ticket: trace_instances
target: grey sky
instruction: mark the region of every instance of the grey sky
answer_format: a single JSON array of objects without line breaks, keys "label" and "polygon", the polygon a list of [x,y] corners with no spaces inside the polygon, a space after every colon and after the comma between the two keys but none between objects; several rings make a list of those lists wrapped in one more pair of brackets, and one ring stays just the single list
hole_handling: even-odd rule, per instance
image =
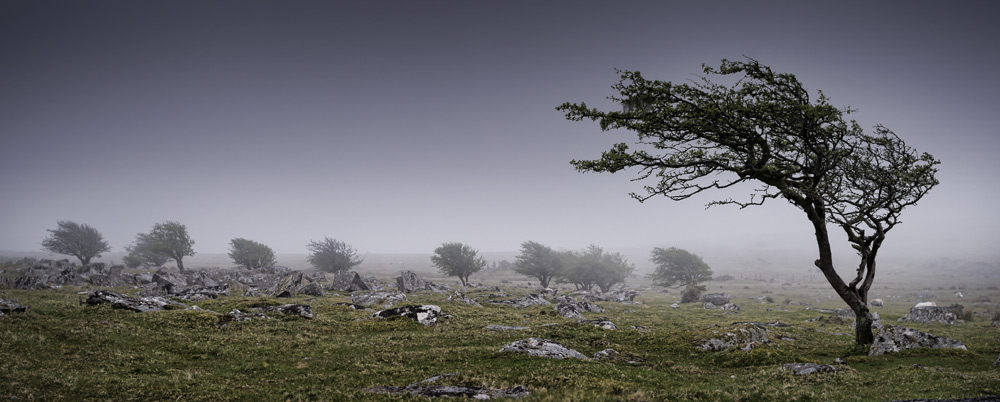
[{"label": "grey sky", "polygon": [[281,253],[303,253],[308,240],[328,236],[349,242],[363,252],[428,252],[445,241],[461,241],[485,251],[516,250],[521,242],[532,239],[559,248],[580,248],[594,242],[611,248],[665,244],[705,249],[775,246],[812,250],[809,223],[787,202],[741,211],[731,208],[703,209],[707,196],[678,203],[659,198],[640,204],[627,196],[640,187],[625,175],[578,174],[567,161],[595,157],[610,144],[630,137],[600,132],[594,124],[567,121],[553,108],[566,100],[606,106],[617,68],[641,70],[648,78],[679,81],[724,58],[753,57],[779,71],[794,73],[809,89],[822,89],[835,105],[859,108],[854,116],[866,129],[882,122],[916,148],[941,158],[940,185],[908,213],[886,242],[885,253],[943,255],[996,259],[1000,228],[997,152],[1000,148],[1000,81],[997,77],[1000,10],[995,2],[714,2],[360,1],[356,2],[146,1],[4,1],[0,7],[0,221],[0,250],[34,250],[57,220],[73,220],[99,228],[116,252],[160,220],[186,223],[199,252],[225,252],[230,238],[243,237],[266,243]]}]

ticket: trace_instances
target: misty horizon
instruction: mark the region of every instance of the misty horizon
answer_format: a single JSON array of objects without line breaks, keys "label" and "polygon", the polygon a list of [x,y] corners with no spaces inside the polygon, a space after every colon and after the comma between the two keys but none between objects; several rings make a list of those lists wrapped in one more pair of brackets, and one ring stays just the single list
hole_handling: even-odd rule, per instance
[{"label": "misty horizon", "polygon": [[[902,224],[889,233],[881,256],[895,261],[944,258],[1000,262],[1000,213],[984,203],[1000,198],[995,176],[1000,169],[998,80],[990,78],[1000,56],[994,48],[999,35],[992,4],[850,3],[835,6],[789,2],[774,8],[745,4],[634,4],[634,13],[603,3],[421,3],[283,4],[256,2],[160,3],[105,2],[75,3],[11,2],[0,5],[0,49],[10,57],[0,68],[4,96],[0,96],[0,185],[0,250],[40,252],[42,239],[61,219],[87,224],[99,230],[117,253],[156,223],[171,220],[186,225],[197,253],[225,254],[231,238],[246,238],[266,244],[280,254],[305,254],[308,241],[330,237],[347,242],[361,253],[428,254],[444,242],[463,242],[485,253],[516,252],[523,241],[537,241],[557,249],[576,250],[593,243],[612,251],[674,245],[703,256],[815,255],[813,232],[803,213],[780,199],[755,208],[705,207],[712,200],[748,195],[748,187],[703,194],[679,203],[658,197],[641,204],[627,195],[643,189],[626,174],[579,174],[568,161],[596,158],[613,143],[633,140],[623,133],[603,133],[593,124],[568,121],[553,108],[566,101],[608,108],[616,68],[641,71],[648,78],[680,83],[707,66],[748,55],[779,72],[794,73],[813,94],[821,89],[834,105],[860,109],[852,115],[866,130],[883,123],[916,149],[940,158],[939,186],[902,214]],[[856,264],[840,229],[830,227],[840,271]]]}]

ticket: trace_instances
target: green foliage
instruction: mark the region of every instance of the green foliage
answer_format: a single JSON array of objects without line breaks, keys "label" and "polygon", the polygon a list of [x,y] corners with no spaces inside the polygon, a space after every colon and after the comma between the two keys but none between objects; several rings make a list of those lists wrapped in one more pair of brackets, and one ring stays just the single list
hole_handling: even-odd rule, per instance
[{"label": "green foliage", "polygon": [[541,288],[548,288],[551,280],[560,275],[563,268],[563,261],[558,254],[549,247],[533,241],[527,241],[521,244],[521,252],[516,258],[514,271],[520,274],[537,278],[540,282]]},{"label": "green foliage", "polygon": [[682,249],[672,247],[666,249],[657,247],[652,250],[651,261],[656,265],[655,272],[650,275],[656,285],[668,287],[692,286],[712,279],[712,272],[710,267],[697,255]]},{"label": "green foliage", "polygon": [[434,255],[431,256],[431,260],[434,265],[438,267],[440,272],[445,275],[458,277],[464,286],[468,286],[468,279],[471,274],[479,271],[486,265],[486,261],[482,257],[478,257],[478,251],[465,244],[456,242],[454,243],[445,243],[434,250]]},{"label": "green foliage", "polygon": [[310,253],[306,260],[314,267],[319,270],[332,273],[348,270],[362,263],[364,259],[357,256],[357,251],[345,242],[327,237],[320,241],[310,241],[307,247]]},{"label": "green foliage", "polygon": [[147,234],[138,234],[134,247],[140,248],[140,256],[153,263],[158,262],[157,256],[164,256],[175,261],[179,270],[184,272],[183,260],[184,256],[191,256],[195,254],[193,247],[194,241],[189,237],[185,225],[174,221],[168,221],[160,223],[156,223],[151,231]]},{"label": "green foliage", "polygon": [[140,233],[136,235],[136,240],[131,244],[125,247],[127,254],[123,261],[128,267],[133,268],[141,266],[156,267],[160,267],[170,260],[170,256],[159,251],[155,246],[154,241],[149,234]]},{"label": "green foliage", "polygon": [[612,286],[623,282],[634,270],[634,265],[630,264],[621,253],[607,253],[600,247],[592,244],[582,251],[560,253],[565,268],[559,279],[561,281],[575,284],[578,288],[590,290],[596,285],[603,292],[609,291]]},{"label": "green foliage", "polygon": [[275,254],[271,248],[258,242],[242,238],[235,238],[231,240],[228,256],[233,260],[233,262],[237,265],[251,270],[274,266],[276,262]]},{"label": "green foliage", "polygon": [[91,259],[100,257],[101,253],[110,251],[110,246],[103,238],[100,232],[86,224],[80,224],[70,221],[57,221],[57,229],[48,229],[49,235],[41,242],[43,249],[54,253],[70,255],[77,257],[83,266],[89,264]]}]

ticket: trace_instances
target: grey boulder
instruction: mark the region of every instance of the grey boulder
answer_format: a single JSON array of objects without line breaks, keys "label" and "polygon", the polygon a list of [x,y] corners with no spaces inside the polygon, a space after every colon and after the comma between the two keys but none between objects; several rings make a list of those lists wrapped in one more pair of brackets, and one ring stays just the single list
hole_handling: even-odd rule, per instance
[{"label": "grey boulder", "polygon": [[955,348],[965,350],[967,349],[963,343],[959,341],[900,326],[885,326],[875,337],[875,341],[870,348],[869,352],[869,356],[878,356],[887,353],[892,353],[907,349],[918,348]]},{"label": "grey boulder", "polygon": [[526,354],[530,356],[559,359],[574,358],[589,360],[586,356],[577,351],[564,346],[551,340],[532,337],[510,343],[500,349],[500,352],[508,352]]},{"label": "grey boulder", "polygon": [[793,371],[795,375],[806,375],[815,373],[836,372],[836,368],[830,365],[826,365],[811,363],[789,363],[782,366],[782,369]]},{"label": "grey boulder", "polygon": [[381,318],[404,317],[409,318],[423,325],[428,326],[434,325],[443,315],[440,307],[436,305],[409,305],[390,309],[379,311],[371,315],[372,318]]}]

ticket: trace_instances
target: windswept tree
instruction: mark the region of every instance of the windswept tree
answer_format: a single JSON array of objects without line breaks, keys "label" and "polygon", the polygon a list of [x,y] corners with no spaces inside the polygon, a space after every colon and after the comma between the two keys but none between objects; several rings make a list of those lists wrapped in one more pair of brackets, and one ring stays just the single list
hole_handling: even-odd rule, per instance
[{"label": "windswept tree", "polygon": [[125,247],[127,254],[123,259],[123,263],[130,268],[135,268],[141,266],[161,267],[170,260],[169,256],[157,250],[149,234],[139,233],[133,243]]},{"label": "windswept tree", "polygon": [[[911,190],[915,184],[927,180],[913,177],[894,163],[871,164],[869,156],[876,154],[894,158],[899,156],[885,150],[888,144],[873,141],[855,121],[844,121],[853,110],[834,107],[820,91],[815,99],[792,74],[778,73],[748,57],[745,61],[723,61],[718,69],[704,66],[703,75],[690,83],[679,84],[645,79],[639,72],[623,71],[610,99],[621,106],[621,110],[601,111],[583,104],[565,103],[557,108],[571,120],[593,120],[605,131],[629,131],[638,136],[631,149],[627,143],[617,143],[596,160],[575,160],[571,162],[580,172],[616,172],[628,169],[637,169],[636,181],[647,181],[643,193],[631,193],[640,203],[658,195],[678,201],[706,191],[730,188],[747,182],[757,186],[747,199],[723,198],[710,202],[709,206],[730,204],[743,208],[782,198],[802,211],[814,229],[818,255],[815,264],[836,292],[854,311],[858,320],[855,336],[856,344],[869,344],[874,341],[869,313],[863,296],[840,277],[834,268],[827,224],[839,214],[833,210],[843,195],[862,188],[852,180],[840,180],[840,175],[851,174],[846,168],[857,161],[872,173],[859,176],[900,183],[903,193],[888,194],[894,205],[911,206],[927,192]],[[927,154],[912,165],[933,165],[938,162]],[[848,227],[860,228],[868,223],[846,217]],[[728,84],[716,83],[708,76],[734,77]],[[865,275],[875,272],[866,268]]]},{"label": "windswept tree", "polygon": [[193,249],[194,242],[187,233],[186,226],[178,222],[172,221],[168,221],[160,223],[156,223],[151,231],[147,234],[137,236],[137,243],[141,239],[148,247],[148,251],[152,253],[162,255],[174,260],[179,271],[184,272],[183,258],[187,256],[193,256],[195,253]]},{"label": "windswept tree", "polygon": [[521,253],[515,259],[515,266],[514,271],[520,274],[537,278],[540,282],[542,288],[548,288],[551,280],[561,273],[563,266],[563,260],[559,258],[558,253],[554,251],[549,247],[534,241],[527,241],[521,244]]},{"label": "windswept tree", "polygon": [[230,243],[230,250],[228,255],[233,261],[238,266],[253,270],[273,266],[277,263],[274,252],[269,246],[250,240],[242,238],[233,238]]},{"label": "windswept tree", "polygon": [[667,287],[684,287],[685,289],[682,293],[682,303],[697,301],[706,287],[700,283],[712,280],[712,272],[710,267],[697,255],[682,249],[672,247],[666,249],[657,247],[651,251],[651,260],[656,266],[654,273],[650,275],[656,285]]},{"label": "windswept tree", "polygon": [[616,284],[623,283],[634,270],[634,266],[628,262],[624,256],[619,253],[607,253],[600,247],[596,245],[590,245],[586,249],[576,252],[564,252],[561,257],[565,266],[558,280],[572,283],[579,289],[591,291],[595,285],[603,292],[607,292]]},{"label": "windswept tree", "polygon": [[99,258],[101,253],[110,251],[110,246],[103,238],[102,234],[91,226],[70,221],[57,221],[57,229],[48,229],[49,236],[44,239],[41,244],[44,250],[60,254],[71,255],[79,259],[82,265],[88,265],[93,258]]},{"label": "windswept tree", "polygon": [[441,273],[448,276],[455,276],[459,278],[463,286],[468,286],[470,275],[481,270],[487,264],[484,258],[478,256],[478,251],[465,244],[456,242],[454,243],[445,243],[434,250],[434,255],[431,256],[431,260],[434,265],[438,267]]},{"label": "windswept tree", "polygon": [[349,245],[345,242],[327,237],[320,241],[312,241],[306,246],[310,253],[307,258],[308,262],[315,268],[321,271],[333,273],[348,270],[362,263],[364,259],[358,257],[356,249]]}]

